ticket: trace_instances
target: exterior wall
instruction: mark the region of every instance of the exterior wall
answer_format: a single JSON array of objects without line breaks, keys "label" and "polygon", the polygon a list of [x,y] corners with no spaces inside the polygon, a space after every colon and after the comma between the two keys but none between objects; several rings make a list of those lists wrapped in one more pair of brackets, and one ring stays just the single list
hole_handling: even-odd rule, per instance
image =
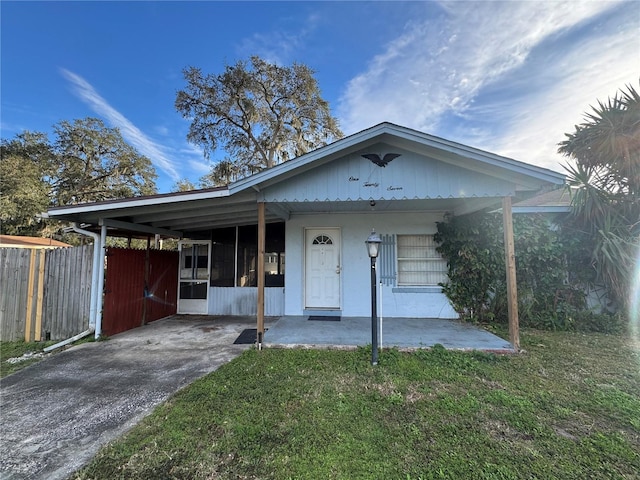
[{"label": "exterior wall", "polygon": [[491,176],[383,144],[377,144],[360,153],[376,151],[392,151],[402,154],[383,168],[364,158],[359,153],[350,155],[324,166],[303,173],[295,177],[264,189],[262,193],[266,202],[343,201],[364,200],[372,198],[381,200],[494,197],[502,197],[515,191],[515,184]]},{"label": "exterior wall", "polygon": [[[208,315],[223,315],[246,316],[257,315],[257,287],[210,287],[208,303]],[[270,287],[265,289],[265,316],[282,316],[284,313],[284,287]]]},{"label": "exterior wall", "polygon": [[[304,311],[304,240],[305,228],[330,227],[340,228],[342,249],[341,256],[341,316],[367,316],[371,315],[370,284],[370,260],[366,251],[365,242],[373,227],[379,235],[392,234],[436,234],[436,221],[442,221],[443,213],[395,213],[391,214],[361,213],[350,214],[293,215],[286,225],[286,251],[285,292],[284,315],[302,315]],[[379,303],[382,307],[381,315],[385,317],[458,318],[440,287],[395,287],[391,285],[383,285]]]}]

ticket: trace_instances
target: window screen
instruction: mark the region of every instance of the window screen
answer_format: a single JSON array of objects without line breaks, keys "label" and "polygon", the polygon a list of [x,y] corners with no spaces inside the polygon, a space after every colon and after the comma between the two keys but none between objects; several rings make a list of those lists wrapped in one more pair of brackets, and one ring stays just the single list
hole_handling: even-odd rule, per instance
[{"label": "window screen", "polygon": [[432,235],[397,235],[397,282],[399,286],[432,286],[447,281],[447,266],[446,262],[439,254],[436,250],[437,245],[434,241]]},{"label": "window screen", "polygon": [[[255,287],[257,283],[257,271],[256,267],[257,257],[257,225],[252,225],[228,228],[216,229],[212,232],[213,245],[212,252],[211,286],[249,286]],[[265,286],[270,287],[284,287],[285,250],[285,223],[280,223],[266,224],[265,265]]]}]

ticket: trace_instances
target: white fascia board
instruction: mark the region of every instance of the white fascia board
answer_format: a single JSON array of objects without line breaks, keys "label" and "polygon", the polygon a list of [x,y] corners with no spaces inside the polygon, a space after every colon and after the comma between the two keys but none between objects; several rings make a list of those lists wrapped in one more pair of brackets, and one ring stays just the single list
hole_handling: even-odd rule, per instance
[{"label": "white fascia board", "polygon": [[559,185],[565,183],[566,178],[564,174],[548,169],[505,157],[408,128],[389,123],[383,123],[344,138],[301,156],[233,183],[228,187],[231,194],[250,188],[254,188],[259,191],[258,185],[311,163],[321,158],[329,156],[385,134],[456,155],[534,178],[546,182]]},{"label": "white fascia board", "polygon": [[532,176],[541,180],[556,184],[564,184],[566,177],[564,174],[548,169],[499,155],[445,139],[402,127],[398,127],[393,133],[398,137],[465,157],[522,174]]},{"label": "white fascia board", "polygon": [[86,213],[91,212],[105,212],[130,208],[168,204],[172,204],[191,201],[198,200],[228,197],[230,194],[228,189],[221,189],[217,191],[171,194],[159,197],[135,197],[102,202],[98,202],[58,207],[48,210],[47,214],[49,218],[56,218],[57,215],[69,215]]},{"label": "white fascia board", "polygon": [[388,124],[381,124],[371,128],[341,139],[337,141],[296,158],[260,172],[230,184],[229,188],[230,194],[234,194],[245,189],[255,187],[259,184],[309,164],[321,158],[330,156],[339,152],[347,149],[384,133]]},{"label": "white fascia board", "polygon": [[512,213],[517,214],[543,213],[571,213],[571,206],[524,206],[520,207],[512,206]]}]

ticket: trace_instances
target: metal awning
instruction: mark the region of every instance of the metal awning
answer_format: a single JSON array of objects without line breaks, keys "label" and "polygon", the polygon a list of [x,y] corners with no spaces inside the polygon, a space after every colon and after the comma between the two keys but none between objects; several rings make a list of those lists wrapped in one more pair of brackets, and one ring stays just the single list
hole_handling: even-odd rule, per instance
[{"label": "metal awning", "polygon": [[[256,192],[249,191],[230,196],[226,188],[218,188],[132,198],[53,208],[48,212],[48,218],[107,227],[129,232],[155,234],[172,237],[183,237],[195,232],[235,225],[256,224],[258,219]],[[268,222],[279,221],[279,216],[271,212],[267,217]]]}]

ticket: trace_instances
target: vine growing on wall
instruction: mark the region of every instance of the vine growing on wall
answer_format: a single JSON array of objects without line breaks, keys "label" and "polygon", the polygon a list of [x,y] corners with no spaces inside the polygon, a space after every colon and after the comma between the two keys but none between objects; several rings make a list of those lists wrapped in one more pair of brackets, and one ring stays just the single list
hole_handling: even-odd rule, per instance
[{"label": "vine growing on wall", "polygon": [[[439,244],[438,251],[447,260],[449,281],[441,285],[444,292],[461,318],[476,323],[503,323],[507,321],[507,310],[503,226],[501,214],[490,213],[460,216],[452,216],[437,224],[438,231],[434,238]],[[514,237],[516,261],[519,315],[521,325],[526,326],[561,329],[573,329],[575,320],[586,309],[584,288],[579,284],[579,276],[570,275],[569,266],[576,263],[571,257],[571,245],[544,217],[532,215],[516,215],[514,219]]]}]

